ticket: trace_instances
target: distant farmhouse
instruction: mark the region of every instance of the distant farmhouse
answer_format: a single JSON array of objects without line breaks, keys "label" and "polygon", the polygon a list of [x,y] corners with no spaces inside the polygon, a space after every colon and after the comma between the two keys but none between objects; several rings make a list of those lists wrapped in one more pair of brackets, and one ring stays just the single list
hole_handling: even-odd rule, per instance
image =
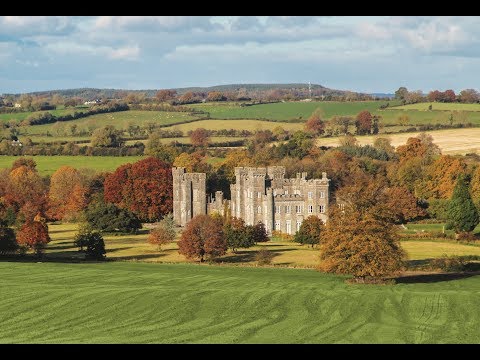
[{"label": "distant farmhouse", "polygon": [[243,219],[248,226],[263,222],[269,234],[274,230],[293,235],[300,227],[304,219],[311,215],[317,216],[326,223],[329,201],[329,184],[330,180],[324,171],[321,179],[306,179],[306,172],[296,174],[296,178],[285,179],[285,167],[279,166],[271,167],[235,167],[236,183],[230,185],[232,200],[223,199],[223,191],[216,191],[215,197],[206,195],[206,173],[186,173],[183,167],[172,168],[173,182],[173,206],[174,220],[178,225],[183,226],[194,216],[202,214],[211,214],[216,212],[223,215],[226,209],[230,209],[231,215]]},{"label": "distant farmhouse", "polygon": [[100,104],[101,102],[101,100],[99,99],[94,99],[96,100],[86,101],[85,100],[84,105],[91,105]]}]

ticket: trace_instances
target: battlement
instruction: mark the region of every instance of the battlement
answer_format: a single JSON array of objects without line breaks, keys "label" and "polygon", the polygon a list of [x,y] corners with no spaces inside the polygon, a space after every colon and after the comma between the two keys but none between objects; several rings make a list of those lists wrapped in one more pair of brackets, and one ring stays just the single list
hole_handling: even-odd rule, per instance
[{"label": "battlement", "polygon": [[273,196],[276,199],[285,200],[289,199],[296,200],[303,200],[304,198],[304,196],[299,194],[277,194]]}]

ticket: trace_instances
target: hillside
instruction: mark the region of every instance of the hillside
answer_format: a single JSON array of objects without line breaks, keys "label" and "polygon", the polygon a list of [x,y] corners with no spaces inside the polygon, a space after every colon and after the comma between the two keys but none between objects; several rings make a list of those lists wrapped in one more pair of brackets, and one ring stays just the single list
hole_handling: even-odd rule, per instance
[{"label": "hillside", "polygon": [[[211,91],[238,91],[242,89],[248,94],[256,92],[265,92],[273,90],[289,90],[297,91],[308,94],[308,83],[292,83],[290,84],[234,84],[218,85],[207,87],[195,87],[173,88],[179,95],[190,91],[197,92],[207,93]],[[161,87],[158,89],[144,89],[140,90],[118,89],[81,88],[71,89],[61,89],[33,92],[28,94],[39,96],[50,96],[57,94],[66,97],[79,97],[87,99],[91,99],[104,97],[109,98],[118,98],[125,95],[126,92],[141,93],[145,93],[149,96],[154,96]],[[315,95],[342,95],[348,93],[357,93],[346,90],[331,89],[318,84],[311,84],[312,93]],[[19,94],[3,94],[18,96]]]}]

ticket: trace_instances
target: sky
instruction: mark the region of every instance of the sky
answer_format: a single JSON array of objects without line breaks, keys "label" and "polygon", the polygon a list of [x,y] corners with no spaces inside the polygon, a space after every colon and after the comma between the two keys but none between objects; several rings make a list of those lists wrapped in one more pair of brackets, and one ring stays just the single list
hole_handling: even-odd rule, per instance
[{"label": "sky", "polygon": [[422,91],[453,89],[457,92],[467,88],[480,89],[480,17],[331,17],[271,16],[181,16],[123,17],[119,16],[79,17],[31,17],[1,16],[0,21],[0,94],[83,87],[129,89],[155,89],[242,83],[313,83],[336,89],[364,92],[381,92],[392,93],[401,86]]}]

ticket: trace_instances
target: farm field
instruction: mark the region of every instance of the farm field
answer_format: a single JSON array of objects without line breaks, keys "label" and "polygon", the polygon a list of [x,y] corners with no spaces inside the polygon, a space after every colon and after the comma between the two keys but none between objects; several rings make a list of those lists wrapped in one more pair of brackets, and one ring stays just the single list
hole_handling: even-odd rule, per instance
[{"label": "farm field", "polygon": [[[319,263],[319,250],[288,241],[272,241],[246,249],[242,249],[235,253],[230,252],[216,261],[224,264],[256,266],[255,256],[257,251],[261,249],[267,249],[274,252],[272,265],[283,267],[299,267],[314,268]],[[176,243],[168,244],[160,251],[154,246],[147,243],[148,232],[144,229],[141,234],[133,235],[108,235],[104,236],[107,258],[114,260],[134,260],[150,262],[176,263],[188,261],[178,253],[178,247]],[[462,244],[450,239],[435,240],[429,239],[402,240],[402,245],[405,249],[410,260],[428,259],[445,255],[480,255],[480,244]],[[49,229],[52,240],[47,247],[47,256],[67,259],[80,256],[77,248],[73,246],[73,239],[77,229],[77,224],[50,224]],[[480,225],[476,230],[480,231]],[[420,229],[421,225],[415,228]]]},{"label": "farm field", "polygon": [[72,114],[76,111],[81,111],[86,108],[70,108],[64,109],[65,108],[61,109],[49,110],[30,112],[7,113],[0,113],[0,122],[8,122],[12,120],[17,121],[21,121],[32,115],[41,114],[48,112],[56,116],[61,115]]},{"label": "farm field", "polygon": [[75,264],[45,263],[0,262],[2,277],[0,284],[0,343],[476,343],[480,342],[478,295],[480,291],[480,276],[474,276],[444,282],[438,277],[430,277],[430,282],[402,283],[395,285],[348,285],[344,283],[345,277],[323,274],[313,270],[254,268],[184,264],[157,264],[116,262]]},{"label": "farm field", "polygon": [[[29,158],[33,158],[37,165],[37,169],[41,175],[51,175],[61,166],[68,165],[78,169],[84,168],[88,168],[100,171],[114,171],[117,167],[126,163],[132,163],[144,158],[140,156],[119,157],[109,156],[96,157],[90,156],[28,156]],[[10,168],[14,161],[21,157],[16,156],[0,156],[0,169],[5,168]]]},{"label": "farm field", "polygon": [[190,130],[194,130],[198,128],[204,128],[210,130],[234,129],[241,130],[248,130],[252,131],[261,130],[272,130],[277,127],[280,126],[286,130],[302,130],[305,124],[301,123],[291,123],[267,121],[242,119],[238,120],[220,119],[211,119],[209,120],[202,120],[189,123],[176,125],[167,127],[164,129],[177,129],[182,131],[185,133]]},{"label": "farm field", "polygon": [[472,104],[468,103],[452,103],[430,102],[424,102],[426,103],[407,104],[409,105],[398,106],[387,108],[387,109],[402,109],[409,110],[430,111],[428,106],[432,105],[432,111],[480,111],[480,104],[476,103]]},{"label": "farm field", "polygon": [[151,111],[130,110],[110,113],[98,114],[75,120],[41,125],[36,125],[21,129],[22,135],[26,136],[31,135],[47,134],[47,132],[53,135],[60,136],[66,134],[70,134],[70,126],[74,124],[77,125],[77,132],[86,131],[108,125],[112,125],[119,129],[128,129],[129,125],[137,125],[141,127],[146,127],[148,123],[154,123],[157,125],[167,125],[195,119],[195,117],[183,112],[169,112]]},{"label": "farm field", "polygon": [[[210,137],[209,143],[214,144],[224,142],[231,142],[246,139],[243,137],[236,137],[218,136],[214,136]],[[166,138],[162,139],[159,141],[164,144],[169,144],[174,141],[177,142],[186,144],[190,144],[191,142],[190,137],[186,136],[183,137],[170,138]],[[126,145],[132,145],[136,143],[137,142],[141,142],[145,144],[146,144],[148,140],[128,140],[127,142],[126,140]]]},{"label": "farm field", "polygon": [[[464,154],[480,151],[480,128],[466,128],[464,129],[453,129],[430,131],[426,132],[431,135],[432,135],[434,143],[438,145],[442,151],[443,154]],[[417,136],[421,132],[412,132],[408,133],[390,134],[384,135],[392,140],[392,145],[396,147],[396,146],[405,144],[408,138]],[[330,138],[318,138],[316,142],[318,146],[339,146],[339,137],[332,137]],[[360,145],[372,144],[377,136],[358,136],[357,139]]]}]

